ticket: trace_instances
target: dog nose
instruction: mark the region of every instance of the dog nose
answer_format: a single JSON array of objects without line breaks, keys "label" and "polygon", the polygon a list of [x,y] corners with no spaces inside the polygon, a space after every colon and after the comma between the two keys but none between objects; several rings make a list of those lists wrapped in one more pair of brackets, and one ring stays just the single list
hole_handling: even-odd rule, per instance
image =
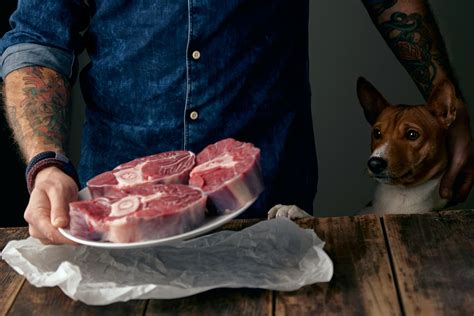
[{"label": "dog nose", "polygon": [[378,174],[385,170],[387,166],[387,162],[385,159],[378,157],[373,157],[368,160],[368,167],[371,172],[375,174]]}]

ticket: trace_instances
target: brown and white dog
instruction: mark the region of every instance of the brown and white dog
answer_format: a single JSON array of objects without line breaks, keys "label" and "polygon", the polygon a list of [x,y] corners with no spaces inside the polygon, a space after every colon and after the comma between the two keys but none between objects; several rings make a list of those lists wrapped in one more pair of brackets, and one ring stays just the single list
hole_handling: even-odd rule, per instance
[{"label": "brown and white dog", "polygon": [[[454,87],[447,81],[441,83],[434,89],[430,98],[426,105],[390,105],[382,95],[365,78],[359,78],[357,85],[357,94],[367,120],[372,125],[371,155],[368,161],[368,172],[378,183],[371,206],[362,210],[358,214],[375,213],[381,214],[394,213],[421,213],[441,209],[446,205],[447,201],[441,198],[439,194],[440,180],[446,169],[448,160],[446,141],[446,135],[449,128],[456,118],[455,95]],[[283,217],[294,219],[310,216],[309,214],[294,205],[276,205],[268,213],[268,218]]]},{"label": "brown and white dog", "polygon": [[445,81],[435,87],[426,105],[390,105],[382,95],[377,91],[373,85],[363,78],[359,78],[357,85],[357,94],[367,120],[372,125],[371,148],[372,152],[368,162],[368,172],[378,183],[375,190],[372,206],[365,209],[361,213],[376,213],[380,214],[397,213],[422,213],[443,208],[447,202],[439,196],[440,181],[447,167],[448,159],[446,136],[449,128],[456,118],[456,97],[454,88],[451,83]]}]

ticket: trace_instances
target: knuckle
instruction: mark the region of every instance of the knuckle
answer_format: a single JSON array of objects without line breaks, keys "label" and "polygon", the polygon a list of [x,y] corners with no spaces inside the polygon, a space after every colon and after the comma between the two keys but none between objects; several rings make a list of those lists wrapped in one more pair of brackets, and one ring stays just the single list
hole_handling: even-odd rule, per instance
[{"label": "knuckle", "polygon": [[70,199],[76,195],[77,195],[77,188],[74,182],[72,186],[70,183],[60,181],[56,181],[54,185],[50,187],[50,193],[54,193],[57,196],[62,198],[66,198]]},{"label": "knuckle", "polygon": [[28,228],[29,235],[35,238],[38,238],[39,236],[39,235],[36,230],[36,229],[33,228],[33,226],[29,225],[29,230]]},{"label": "knuckle", "polygon": [[52,243],[50,240],[46,239],[39,239],[42,244],[47,245],[51,245]]},{"label": "knuckle", "polygon": [[35,179],[34,188],[35,189],[40,190],[47,191],[48,188],[50,188],[55,185],[55,181],[53,181],[49,178],[47,178],[43,179],[38,177]]},{"label": "knuckle", "polygon": [[51,191],[56,193],[59,194],[63,194],[65,190],[63,183],[60,181],[52,181],[50,187],[49,187]]},{"label": "knuckle", "polygon": [[30,210],[30,209],[27,208],[24,213],[23,216],[26,222],[30,223],[32,219],[32,214]]},{"label": "knuckle", "polygon": [[53,231],[51,230],[47,230],[44,234],[45,239],[49,240],[50,241],[55,242],[53,241],[57,238],[56,237]]},{"label": "knuckle", "polygon": [[35,183],[35,188],[42,190],[50,194],[53,193],[61,193],[65,191],[65,187],[64,182],[57,179],[53,179],[49,178],[44,180],[39,183]]}]

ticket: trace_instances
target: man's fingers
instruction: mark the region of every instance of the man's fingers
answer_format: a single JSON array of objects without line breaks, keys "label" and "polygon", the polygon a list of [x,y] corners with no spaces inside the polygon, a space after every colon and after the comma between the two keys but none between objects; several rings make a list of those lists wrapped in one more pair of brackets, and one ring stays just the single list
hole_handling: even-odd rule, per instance
[{"label": "man's fingers", "polygon": [[35,181],[35,186],[31,193],[29,202],[24,216],[30,227],[30,235],[40,240],[44,243],[63,244],[61,243],[76,244],[64,237],[57,228],[68,226],[69,216],[69,202],[77,199],[77,187],[74,181],[60,170],[55,167],[50,167],[40,171],[37,175]]},{"label": "man's fingers", "polygon": [[61,227],[63,228],[68,226],[69,220],[69,204],[70,198],[68,193],[58,189],[51,189],[49,193],[49,198],[51,206],[51,214],[50,216],[51,220],[51,224],[55,227]]},{"label": "man's fingers", "polygon": [[43,235],[43,238],[39,237],[39,239],[48,239],[51,243],[56,244],[71,243],[70,241],[60,234],[58,230],[51,224],[49,216],[45,216],[43,210],[39,210],[38,214],[35,219],[34,228],[40,232],[39,234]]},{"label": "man's fingers", "polygon": [[52,244],[52,242],[47,239],[36,229],[31,225],[29,227],[29,232],[30,236],[36,239],[40,240],[41,243],[47,245]]},{"label": "man's fingers", "polygon": [[39,239],[40,239],[40,240],[44,238],[44,236],[36,229],[31,225],[29,225],[29,235],[34,238]]},{"label": "man's fingers", "polygon": [[58,230],[52,225],[50,217],[50,205],[48,197],[44,191],[40,190],[33,190],[32,194],[31,194],[29,203],[25,212],[25,218],[29,224],[30,235],[33,237],[38,239],[44,243],[63,244],[63,243],[76,244],[60,234]]},{"label": "man's fingers", "polygon": [[47,211],[49,217],[49,213],[50,205],[49,200],[45,192],[40,190],[33,190],[30,196],[30,198],[26,209],[24,215],[25,220],[31,225],[37,217],[40,210],[44,212]]}]

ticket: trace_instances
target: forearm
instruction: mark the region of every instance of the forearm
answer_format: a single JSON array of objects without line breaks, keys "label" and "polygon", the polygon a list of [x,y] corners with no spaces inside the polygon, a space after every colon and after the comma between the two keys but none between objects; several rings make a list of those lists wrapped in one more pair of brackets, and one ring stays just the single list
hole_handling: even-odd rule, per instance
[{"label": "forearm", "polygon": [[407,70],[423,95],[425,99],[428,99],[434,86],[443,80],[448,79],[455,85],[459,97],[462,97],[451,69],[444,43],[429,6],[426,0],[387,0],[383,1],[371,0],[362,0],[376,26],[390,47],[401,63]]},{"label": "forearm", "polygon": [[10,125],[13,130],[15,139],[18,144],[24,159],[28,161],[35,155],[43,151],[55,151],[64,152],[66,143],[69,123],[68,118],[68,111],[70,100],[70,84],[62,75],[48,68],[36,66],[22,68],[12,72],[6,76],[4,86],[4,99],[6,116]]}]

